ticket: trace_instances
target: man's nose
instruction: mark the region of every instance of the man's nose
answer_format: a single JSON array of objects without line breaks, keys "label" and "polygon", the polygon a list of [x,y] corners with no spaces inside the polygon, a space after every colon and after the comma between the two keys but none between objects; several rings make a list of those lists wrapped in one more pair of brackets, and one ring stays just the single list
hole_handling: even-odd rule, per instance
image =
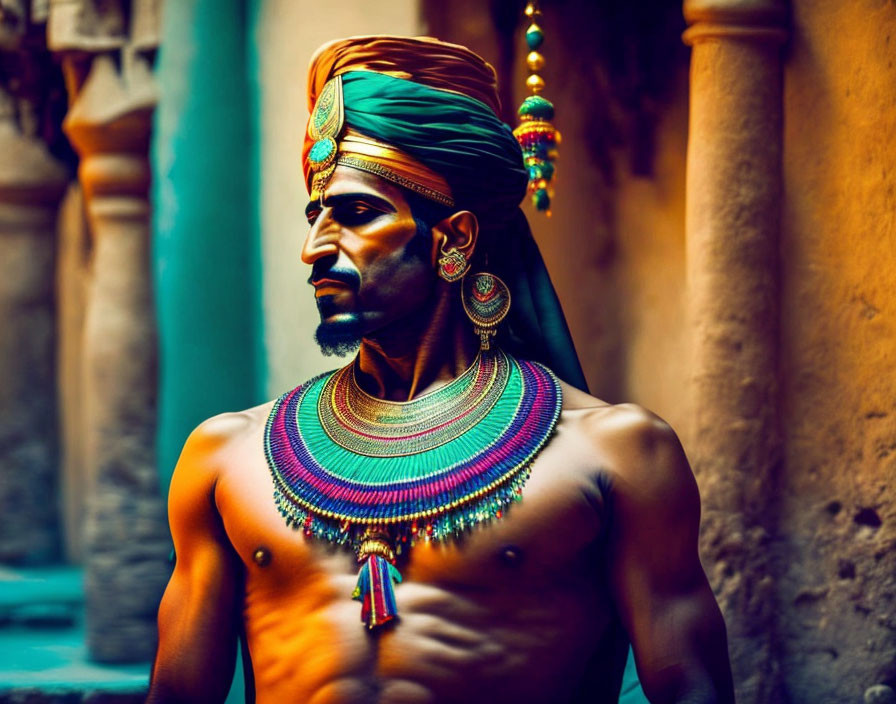
[{"label": "man's nose", "polygon": [[312,265],[320,258],[339,254],[338,242],[339,238],[339,229],[331,218],[330,209],[326,207],[318,216],[311,226],[302,248],[301,259],[305,264]]}]

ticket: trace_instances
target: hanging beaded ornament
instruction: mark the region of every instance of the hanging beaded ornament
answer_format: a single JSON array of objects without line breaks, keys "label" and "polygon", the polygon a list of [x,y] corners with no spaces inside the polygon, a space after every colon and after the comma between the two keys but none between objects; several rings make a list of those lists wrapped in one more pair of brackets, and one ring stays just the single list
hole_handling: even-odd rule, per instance
[{"label": "hanging beaded ornament", "polygon": [[541,15],[536,2],[529,2],[525,9],[525,15],[531,21],[524,36],[529,50],[526,61],[530,73],[525,84],[531,93],[518,108],[519,125],[512,131],[522,147],[524,161],[529,173],[528,190],[535,208],[550,215],[550,204],[553,193],[552,182],[555,170],[554,163],[557,157],[557,147],[561,140],[560,134],[553,125],[554,105],[539,94],[545,88],[545,82],[538,72],[544,67],[544,57],[538,50],[544,40],[544,32],[537,22]]},{"label": "hanging beaded ornament", "polygon": [[532,460],[551,435],[559,416],[562,399],[558,379],[539,363],[517,360],[496,349],[481,353],[467,372],[435,391],[405,403],[383,401],[366,394],[357,384],[354,364],[316,378],[278,398],[269,417],[265,434],[265,454],[275,483],[275,503],[289,526],[303,530],[305,535],[354,548],[361,568],[353,598],[362,602],[361,619],[370,629],[391,622],[397,614],[393,583],[402,581],[396,563],[402,552],[420,540],[442,540],[457,536],[474,525],[501,517],[511,501],[519,500]]}]

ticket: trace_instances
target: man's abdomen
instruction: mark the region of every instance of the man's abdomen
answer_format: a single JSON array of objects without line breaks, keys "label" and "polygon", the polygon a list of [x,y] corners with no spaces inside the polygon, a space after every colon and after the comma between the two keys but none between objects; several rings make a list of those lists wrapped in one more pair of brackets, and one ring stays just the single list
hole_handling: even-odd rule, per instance
[{"label": "man's abdomen", "polygon": [[490,589],[469,585],[437,586],[406,581],[395,589],[400,617],[395,624],[370,632],[360,622],[360,604],[348,598],[354,583],[352,575],[341,575],[293,592],[294,598],[264,599],[253,605],[251,590],[247,595],[245,617],[258,703],[292,701],[319,704],[462,702],[566,702],[577,687],[607,621],[607,605],[583,584],[551,585],[506,585]]}]

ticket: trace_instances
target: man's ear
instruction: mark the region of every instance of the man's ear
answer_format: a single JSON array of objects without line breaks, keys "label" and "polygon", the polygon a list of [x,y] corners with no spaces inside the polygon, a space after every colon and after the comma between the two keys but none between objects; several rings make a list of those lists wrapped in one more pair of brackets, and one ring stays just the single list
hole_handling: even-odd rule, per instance
[{"label": "man's ear", "polygon": [[432,263],[434,267],[443,250],[447,251],[455,247],[469,262],[473,255],[478,235],[478,221],[475,215],[469,211],[458,211],[432,227],[433,240],[432,247]]}]

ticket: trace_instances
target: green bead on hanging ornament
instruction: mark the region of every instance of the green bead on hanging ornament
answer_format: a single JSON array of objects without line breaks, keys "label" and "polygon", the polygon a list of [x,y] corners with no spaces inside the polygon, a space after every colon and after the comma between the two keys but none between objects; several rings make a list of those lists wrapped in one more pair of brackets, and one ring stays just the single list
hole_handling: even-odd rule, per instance
[{"label": "green bead on hanging ornament", "polygon": [[542,96],[533,95],[525,98],[518,110],[518,116],[524,119],[528,117],[532,119],[551,120],[554,116],[554,108],[553,104]]},{"label": "green bead on hanging ornament", "polygon": [[533,22],[526,30],[525,38],[530,51],[534,51],[540,47],[544,40],[544,33],[540,26]]}]

